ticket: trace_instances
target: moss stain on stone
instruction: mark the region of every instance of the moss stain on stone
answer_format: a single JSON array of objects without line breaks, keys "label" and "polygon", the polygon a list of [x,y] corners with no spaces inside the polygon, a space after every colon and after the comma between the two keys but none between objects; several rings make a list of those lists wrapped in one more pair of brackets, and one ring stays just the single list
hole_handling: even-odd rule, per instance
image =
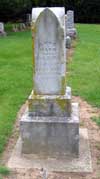
[{"label": "moss stain on stone", "polygon": [[61,99],[57,98],[56,101],[58,105],[59,105],[62,110],[66,110],[65,109],[67,105],[67,100],[65,99]]},{"label": "moss stain on stone", "polygon": [[65,94],[66,86],[66,78],[67,77],[63,76],[61,82],[62,89],[61,90],[61,94]]}]

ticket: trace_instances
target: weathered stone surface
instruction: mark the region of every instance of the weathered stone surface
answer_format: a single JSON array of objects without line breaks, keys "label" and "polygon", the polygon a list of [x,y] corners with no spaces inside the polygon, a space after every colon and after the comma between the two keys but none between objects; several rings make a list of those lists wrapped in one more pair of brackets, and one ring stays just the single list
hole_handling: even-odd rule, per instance
[{"label": "weathered stone surface", "polygon": [[4,25],[1,21],[0,24],[0,32],[4,32]]},{"label": "weathered stone surface", "polygon": [[78,105],[77,103],[73,103],[72,108],[72,114],[70,118],[64,117],[53,117],[55,116],[48,117],[30,116],[28,112],[25,113],[20,122],[21,137],[23,142],[22,143],[22,151],[23,153],[32,154],[37,154],[41,156],[57,156],[61,155],[62,157],[64,156],[66,156],[64,157],[73,155],[74,156],[78,156],[79,152],[79,118]]},{"label": "weathered stone surface", "polygon": [[66,67],[65,48],[64,29],[63,27],[57,18],[57,16],[48,8],[45,9],[40,13],[35,23],[32,27],[34,48],[34,92],[37,94],[60,94],[64,94],[66,89]]},{"label": "weathered stone surface", "polygon": [[66,23],[67,21],[66,26],[67,28],[72,29],[74,28],[74,11],[68,10],[67,13],[67,19]]},{"label": "weathered stone surface", "polygon": [[67,117],[71,115],[71,89],[72,88],[68,87],[67,86],[65,95],[51,95],[53,96],[49,95],[35,95],[33,91],[32,90],[32,94],[29,97],[28,102],[28,106],[30,114],[30,115],[37,116],[55,116],[62,117],[67,116]]},{"label": "weathered stone surface", "polygon": [[67,29],[67,35],[71,37],[73,39],[75,39],[77,36],[77,32],[75,28],[71,29]]},{"label": "weathered stone surface", "polygon": [[0,24],[0,36],[6,36],[6,32],[4,30],[4,25],[1,21]]},{"label": "weathered stone surface", "polygon": [[68,36],[66,38],[66,48],[70,49],[71,47],[71,38],[72,37]]},{"label": "weathered stone surface", "polygon": [[[65,8],[63,7],[48,7],[48,9],[52,11],[57,17],[59,20],[59,21],[63,27],[65,24],[65,19],[64,21],[65,12]],[[44,8],[40,7],[42,8],[33,8],[32,11],[32,23],[34,24],[36,21],[41,12],[44,11],[45,8]]]},{"label": "weathered stone surface", "polygon": [[32,19],[31,14],[27,13],[29,14],[26,14],[26,22],[27,26],[30,26]]},{"label": "weathered stone surface", "polygon": [[28,110],[21,119],[20,124],[20,128],[22,143],[22,153],[26,153],[30,154],[30,153],[39,155],[55,157],[60,155],[63,156],[78,156],[79,150],[79,127],[78,104],[73,104],[72,106],[71,99],[71,88],[69,87],[66,88],[66,69],[65,46],[65,19],[64,8],[39,8],[37,11],[37,8],[32,11],[33,14],[32,17],[33,18],[32,23],[33,46],[34,74],[34,88],[28,100]]},{"label": "weathered stone surface", "polygon": [[81,173],[86,172],[86,173],[93,172],[91,155],[89,142],[88,133],[87,129],[83,128],[80,128],[79,133],[79,144],[80,142],[79,149],[79,156],[78,158],[74,158],[73,156],[67,158],[63,158],[61,157],[63,156],[59,155],[58,159],[55,155],[54,158],[45,157],[41,157],[38,155],[27,154],[23,154],[21,153],[22,143],[21,138],[19,138],[15,147],[7,164],[8,167],[13,170],[13,169],[17,168],[16,169],[37,169],[45,168],[47,171],[52,172],[50,171],[61,172],[83,172]]},{"label": "weathered stone surface", "polygon": [[66,36],[70,36],[72,38],[76,38],[77,32],[74,25],[74,11],[69,10],[68,9],[67,14],[65,17],[65,22],[66,32]]},{"label": "weathered stone surface", "polygon": [[65,37],[67,37],[67,14],[65,14]]}]

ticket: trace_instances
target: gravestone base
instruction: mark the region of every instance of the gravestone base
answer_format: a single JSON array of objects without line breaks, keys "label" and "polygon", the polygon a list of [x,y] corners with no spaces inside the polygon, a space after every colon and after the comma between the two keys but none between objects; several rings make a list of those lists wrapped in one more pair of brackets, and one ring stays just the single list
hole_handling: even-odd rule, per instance
[{"label": "gravestone base", "polygon": [[[34,91],[32,91],[32,92],[28,99],[28,108],[29,114],[30,116],[47,117],[51,117],[49,116],[54,117],[52,116],[59,117],[70,117],[71,115],[71,88],[67,86],[66,89],[66,91],[64,95],[42,95],[34,94]],[[47,119],[48,121],[48,118]]]},{"label": "gravestone base", "polygon": [[79,153],[79,117],[78,104],[76,103],[72,103],[72,110],[71,117],[65,117],[45,116],[47,117],[39,116],[33,116],[29,115],[29,113],[27,110],[25,113],[22,117],[20,123],[20,128],[22,143],[22,153],[27,154],[35,154],[39,156],[44,156],[55,157],[60,156],[65,158],[69,156],[73,156],[78,157]]},{"label": "gravestone base", "polygon": [[79,156],[80,157],[76,158],[72,156],[71,157],[62,159],[60,157],[62,156],[52,158],[46,157],[40,157],[39,155],[29,154],[22,154],[22,141],[20,137],[19,138],[15,147],[12,153],[11,152],[11,157],[10,157],[8,162],[7,163],[7,167],[8,167],[13,170],[16,169],[40,169],[40,170],[44,168],[45,169],[49,172],[76,172],[78,173],[83,172],[81,173],[85,172],[90,173],[88,172],[93,172],[92,165],[91,153],[89,145],[88,130],[84,128],[80,128],[79,133]]},{"label": "gravestone base", "polygon": [[75,39],[77,36],[77,32],[75,28],[71,28],[67,29],[67,30],[66,34],[67,32],[67,36],[69,36],[73,39]]}]

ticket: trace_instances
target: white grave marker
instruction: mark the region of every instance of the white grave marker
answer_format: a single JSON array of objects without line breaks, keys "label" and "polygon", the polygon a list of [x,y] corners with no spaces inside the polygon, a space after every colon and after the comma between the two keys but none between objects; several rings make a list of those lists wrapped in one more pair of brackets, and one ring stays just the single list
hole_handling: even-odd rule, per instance
[{"label": "white grave marker", "polygon": [[[34,25],[34,30],[33,28],[34,34],[33,33],[34,39],[34,66],[35,70],[34,83],[35,92],[38,94],[61,94],[63,86],[62,85],[64,77],[65,79],[66,71],[66,67],[65,50],[64,45],[65,47],[64,36],[64,29],[60,22],[62,22],[62,19],[57,17],[53,12],[53,11],[48,8],[44,9],[46,10],[40,11],[39,10],[39,15]],[[63,14],[62,17],[64,17]]]}]

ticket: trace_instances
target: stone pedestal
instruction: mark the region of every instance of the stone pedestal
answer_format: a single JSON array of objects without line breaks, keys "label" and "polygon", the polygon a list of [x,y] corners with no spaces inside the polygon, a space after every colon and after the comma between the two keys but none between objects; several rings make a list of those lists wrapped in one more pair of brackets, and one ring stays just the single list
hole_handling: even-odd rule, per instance
[{"label": "stone pedestal", "polygon": [[33,116],[44,117],[48,117],[52,116],[59,117],[70,117],[71,115],[71,89],[72,88],[68,87],[67,86],[65,95],[38,95],[34,94],[34,90],[29,97],[28,102],[28,107],[29,115]]},{"label": "stone pedestal", "polygon": [[20,127],[22,142],[22,153],[27,154],[36,154],[42,156],[46,156],[53,157],[61,155],[61,157],[72,156],[72,155],[77,157],[79,153],[79,117],[78,104],[76,103],[71,104],[71,91],[70,87],[66,87],[66,94],[64,95],[56,95],[52,96],[48,95],[42,96],[44,95],[34,95],[33,91],[28,100],[28,109],[25,113],[21,119],[20,123]]},{"label": "stone pedestal", "polygon": [[88,130],[84,128],[80,128],[79,133],[79,154],[78,158],[76,158],[72,156],[70,158],[68,157],[60,158],[63,156],[59,155],[58,157],[50,158],[48,156],[44,158],[45,157],[40,157],[39,155],[31,154],[22,154],[21,151],[22,153],[21,147],[22,149],[22,141],[20,137],[19,137],[17,142],[14,148],[13,152],[11,152],[11,155],[7,163],[7,167],[8,167],[12,170],[16,169],[17,170],[21,169],[26,170],[35,169],[39,171],[43,168],[47,170],[49,172],[70,172],[81,173],[85,172],[85,176],[87,172],[88,174],[93,171],[92,164],[90,147],[89,143]]},{"label": "stone pedestal", "polygon": [[32,10],[32,19],[33,19],[32,23],[33,49],[33,59],[34,67],[33,65],[34,71],[33,69],[34,75],[34,87],[32,92],[28,100],[28,108],[27,110],[21,119],[20,124],[20,128],[22,143],[22,153],[27,154],[37,154],[38,156],[56,157],[60,155],[61,157],[74,156],[78,157],[79,151],[79,123],[78,108],[78,104],[71,104],[71,88],[69,87],[66,88],[66,74],[65,41],[65,13],[64,8],[37,8]]},{"label": "stone pedestal", "polygon": [[78,109],[78,105],[77,103],[73,103],[72,106],[72,113],[70,118],[66,117],[54,117],[56,116],[48,117],[43,117],[33,116],[29,115],[29,112],[26,112],[21,119],[20,124],[21,135],[22,141],[22,153],[27,154],[36,154],[39,156],[41,156],[56,157],[60,155],[62,159],[62,157],[75,156],[77,157],[79,153],[79,122]]}]

